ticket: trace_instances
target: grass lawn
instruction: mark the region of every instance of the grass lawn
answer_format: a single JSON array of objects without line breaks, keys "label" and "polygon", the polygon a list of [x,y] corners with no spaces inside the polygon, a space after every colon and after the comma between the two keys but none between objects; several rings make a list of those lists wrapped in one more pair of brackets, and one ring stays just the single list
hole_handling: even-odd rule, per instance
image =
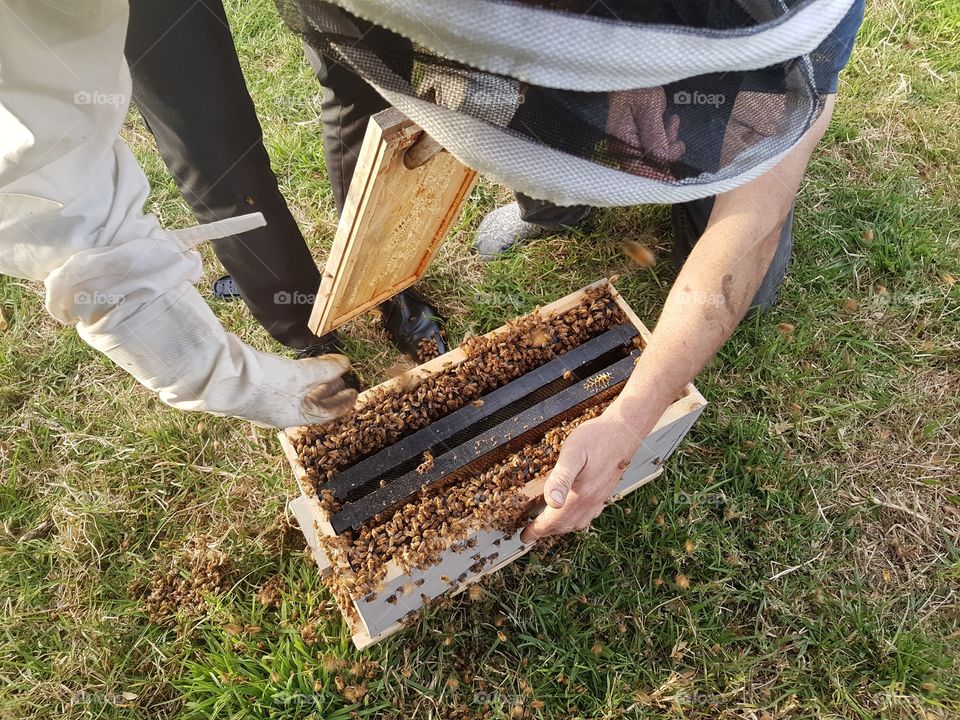
[{"label": "grass lawn", "polygon": [[[284,511],[295,485],[273,434],[238,421],[180,413],[165,406],[43,311],[43,286],[0,277],[0,304],[9,326],[0,335],[0,718],[294,718],[409,717],[960,718],[960,364],[960,156],[960,5],[954,0],[872,1],[852,62],[842,77],[835,118],[812,163],[797,204],[793,266],[774,311],[746,323],[696,381],[711,404],[661,479],[611,509],[585,534],[569,536],[486,581],[480,598],[463,597],[363,655],[353,650],[342,622]],[[559,234],[486,265],[470,253],[471,236],[482,216],[509,193],[483,181],[422,287],[448,313],[454,342],[610,274],[641,317],[655,321],[671,281],[667,208],[645,207],[597,212],[577,233]],[[323,259],[337,222],[322,159],[318,86],[269,0],[229,0],[228,10],[277,174],[305,233]],[[221,587],[206,598],[206,610],[161,625],[150,620],[140,590],[153,576],[182,568],[191,545],[215,548],[231,559]],[[148,207],[170,228],[194,222],[141,123],[132,115],[126,134],[154,185]],[[397,357],[373,319],[348,325],[349,347],[365,383],[376,383]],[[210,300],[226,325],[255,346],[280,350],[239,304]],[[620,250],[624,238],[656,245],[661,261],[653,270],[638,269]],[[204,293],[223,271],[207,248]],[[275,606],[261,603],[264,585],[279,591]]]}]

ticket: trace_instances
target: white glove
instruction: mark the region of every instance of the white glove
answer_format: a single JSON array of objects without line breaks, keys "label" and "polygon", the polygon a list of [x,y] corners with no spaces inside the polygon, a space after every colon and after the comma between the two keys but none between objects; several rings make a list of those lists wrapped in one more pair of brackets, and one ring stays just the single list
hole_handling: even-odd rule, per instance
[{"label": "white glove", "polygon": [[154,217],[141,211],[150,187],[131,152],[117,137],[129,103],[130,80],[122,53],[127,21],[127,0],[66,0],[41,4],[32,0],[5,0],[0,5],[0,272],[46,282],[48,312],[63,322],[76,325],[81,338],[108,356],[173,407],[241,417],[261,424],[284,427],[327,421],[351,408],[357,393],[345,388],[340,376],[350,365],[342,355],[294,361],[255,350],[224,330],[192,284],[201,278],[200,257],[192,248],[199,242],[248,230],[264,224],[259,213],[174,233],[162,230]]}]

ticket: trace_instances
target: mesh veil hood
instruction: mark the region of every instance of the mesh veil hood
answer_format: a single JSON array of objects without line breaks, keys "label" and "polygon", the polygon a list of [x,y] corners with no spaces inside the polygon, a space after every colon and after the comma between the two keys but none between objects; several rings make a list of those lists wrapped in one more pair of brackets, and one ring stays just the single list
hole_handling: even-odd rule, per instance
[{"label": "mesh veil hood", "polygon": [[831,63],[840,49],[831,47],[830,35],[855,0],[464,0],[276,0],[287,23],[324,56],[351,69],[438,140],[461,161],[514,190],[561,205],[606,206],[685,201],[726,191],[757,177],[780,160],[816,120],[824,104],[816,82],[818,63]]}]

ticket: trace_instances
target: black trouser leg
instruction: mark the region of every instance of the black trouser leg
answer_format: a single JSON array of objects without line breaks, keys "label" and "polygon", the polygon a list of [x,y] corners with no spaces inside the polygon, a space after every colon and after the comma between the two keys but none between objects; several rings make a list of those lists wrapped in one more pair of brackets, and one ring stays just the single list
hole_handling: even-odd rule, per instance
[{"label": "black trouser leg", "polygon": [[262,140],[262,133],[239,63],[221,0],[131,0],[126,53],[133,80],[133,98],[155,138],[161,155],[200,223],[258,211],[263,213],[268,226],[239,235],[214,241],[214,248],[223,265],[234,278],[250,311],[275,339],[298,350],[316,344],[318,338],[306,327],[321,275],[278,187]]},{"label": "black trouser leg", "polygon": [[554,230],[559,230],[565,227],[573,227],[577,225],[587,217],[591,211],[592,207],[583,205],[571,206],[559,206],[547,201],[537,200],[516,191],[515,195],[520,211],[520,216],[523,221],[539,225]]},{"label": "black trouser leg", "polygon": [[342,213],[345,201],[356,166],[369,120],[372,115],[389,107],[389,103],[370,85],[351,70],[327,57],[309,44],[304,43],[305,54],[323,88],[321,114],[324,132],[324,153],[328,175],[338,213]]}]

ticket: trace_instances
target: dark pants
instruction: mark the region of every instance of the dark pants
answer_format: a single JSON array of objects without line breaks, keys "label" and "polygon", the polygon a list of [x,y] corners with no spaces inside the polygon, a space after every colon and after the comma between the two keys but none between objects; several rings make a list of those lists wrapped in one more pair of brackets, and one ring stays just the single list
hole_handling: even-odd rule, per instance
[{"label": "dark pants", "polygon": [[131,0],[126,52],[133,80],[133,99],[154,136],[160,152],[183,195],[201,223],[253,212],[262,212],[268,223],[266,227],[213,242],[214,250],[228,272],[232,274],[250,311],[272,336],[285,345],[300,349],[316,344],[317,338],[306,326],[313,304],[305,300],[319,288],[320,274],[301,233],[280,192],[263,143],[262,132],[242,74],[221,0]]},{"label": "dark pants", "polygon": [[323,56],[316,49],[305,43],[305,54],[323,88],[321,111],[324,133],[324,154],[329,179],[338,213],[342,213],[346,196],[353,176],[370,116],[390,107],[388,102],[367,83],[343,65]]}]

